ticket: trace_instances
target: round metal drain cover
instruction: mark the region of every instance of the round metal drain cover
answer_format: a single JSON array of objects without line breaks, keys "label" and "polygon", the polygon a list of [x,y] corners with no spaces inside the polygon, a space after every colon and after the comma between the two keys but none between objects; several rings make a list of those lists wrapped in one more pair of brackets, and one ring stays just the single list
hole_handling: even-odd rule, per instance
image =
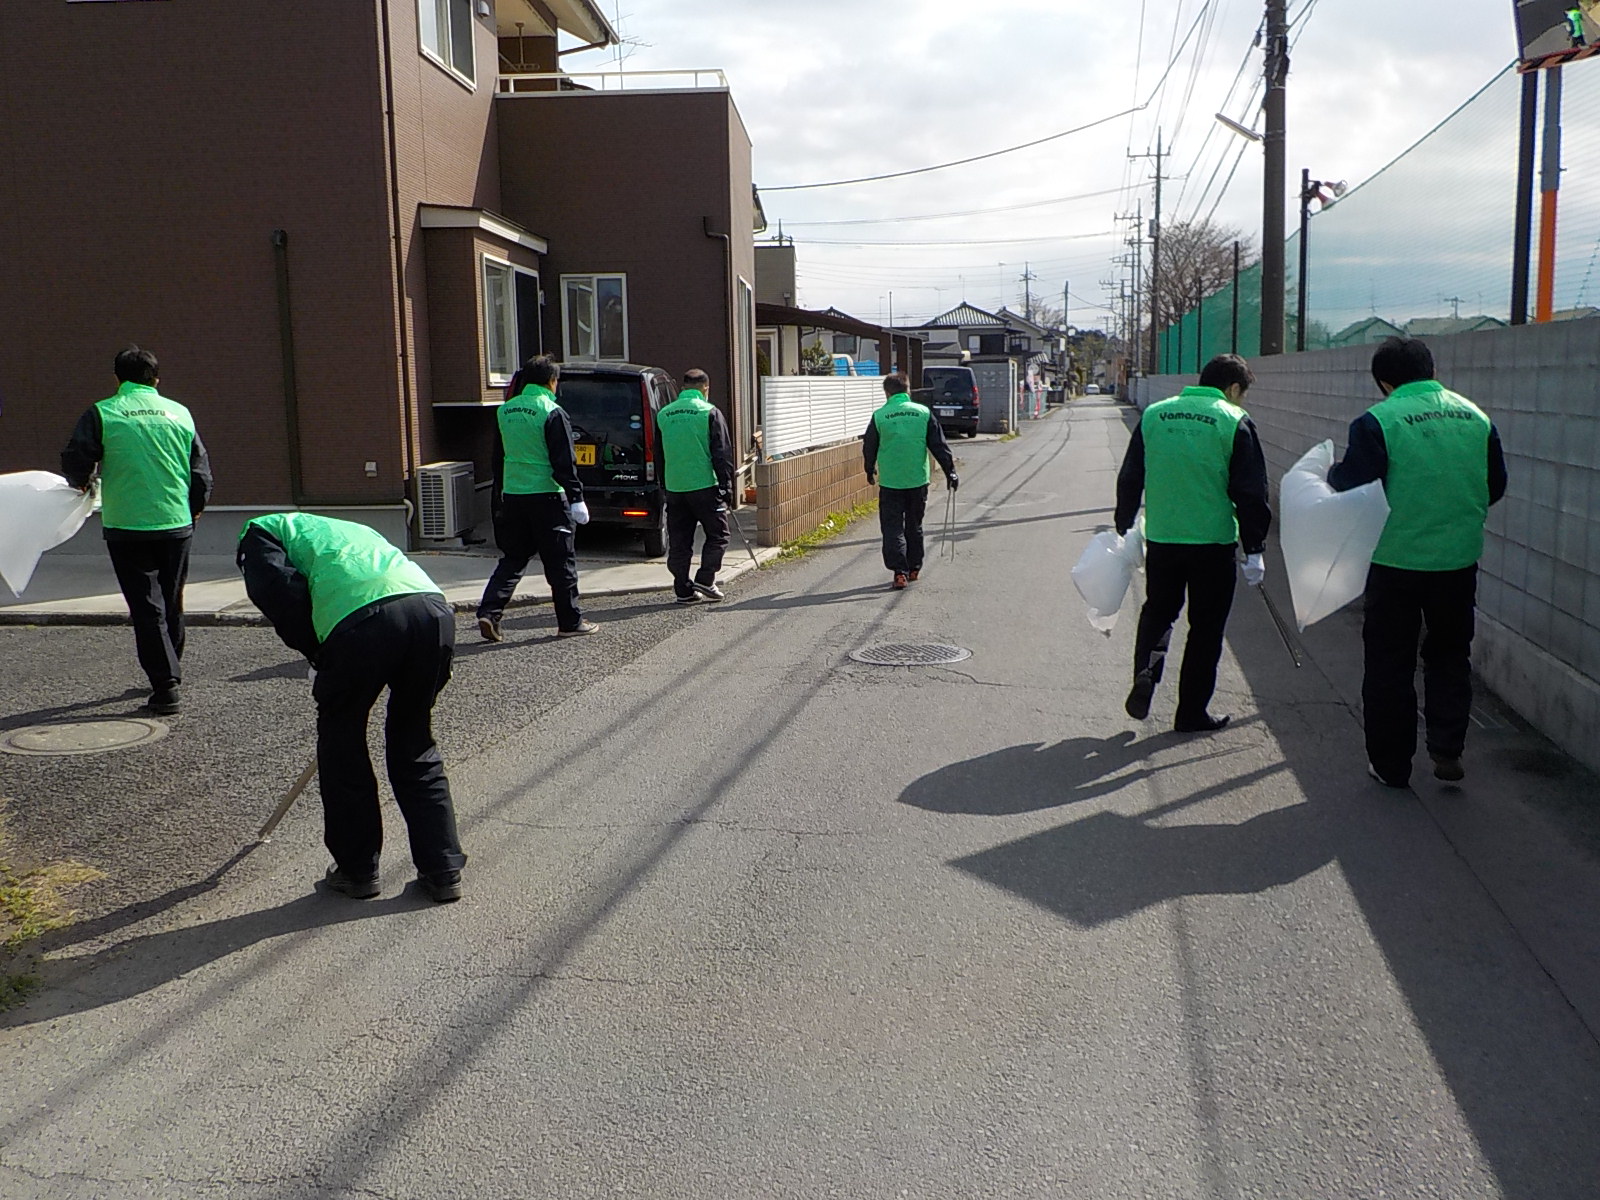
[{"label": "round metal drain cover", "polygon": [[169,728],[160,722],[142,718],[118,718],[105,720],[29,726],[0,734],[0,751],[23,755],[46,756],[93,754],[132,748],[163,739]]},{"label": "round metal drain cover", "polygon": [[869,665],[906,666],[937,665],[959,662],[971,657],[971,650],[953,645],[934,643],[889,643],[864,647],[850,652],[849,656],[852,660]]}]

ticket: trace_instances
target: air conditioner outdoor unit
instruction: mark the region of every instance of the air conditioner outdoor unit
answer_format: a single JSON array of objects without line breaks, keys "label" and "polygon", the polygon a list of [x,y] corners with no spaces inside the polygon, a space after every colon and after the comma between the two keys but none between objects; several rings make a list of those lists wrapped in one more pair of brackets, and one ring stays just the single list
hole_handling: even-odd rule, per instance
[{"label": "air conditioner outdoor unit", "polygon": [[473,524],[475,485],[474,465],[470,462],[440,462],[422,466],[418,473],[419,519],[421,537],[428,539],[449,539],[469,530]]}]

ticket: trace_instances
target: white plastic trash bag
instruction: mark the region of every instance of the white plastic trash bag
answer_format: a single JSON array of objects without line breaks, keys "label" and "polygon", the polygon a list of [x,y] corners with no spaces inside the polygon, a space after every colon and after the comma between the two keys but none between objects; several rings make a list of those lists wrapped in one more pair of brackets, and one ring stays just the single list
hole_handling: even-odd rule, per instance
[{"label": "white plastic trash bag", "polygon": [[1088,605],[1088,617],[1092,627],[1110,636],[1134,573],[1143,563],[1143,537],[1137,528],[1124,537],[1109,529],[1097,533],[1089,542],[1071,573],[1073,583]]},{"label": "white plastic trash bag", "polygon": [[1363,593],[1370,563],[1390,512],[1381,482],[1375,481],[1345,492],[1336,492],[1325,480],[1334,461],[1333,443],[1327,440],[1308,451],[1283,477],[1280,493],[1281,543],[1298,626],[1301,630],[1331,614]]},{"label": "white plastic trash bag", "polygon": [[14,594],[20,596],[31,580],[39,559],[45,551],[68,540],[80,529],[94,508],[93,494],[80,492],[60,476],[44,471],[26,471],[0,475],[0,575]]}]

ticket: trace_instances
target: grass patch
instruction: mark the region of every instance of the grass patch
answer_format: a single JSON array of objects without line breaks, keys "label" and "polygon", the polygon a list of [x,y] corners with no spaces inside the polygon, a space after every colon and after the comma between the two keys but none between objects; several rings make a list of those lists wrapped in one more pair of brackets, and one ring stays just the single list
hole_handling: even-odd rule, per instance
[{"label": "grass patch", "polygon": [[0,800],[0,1012],[21,1002],[38,986],[38,978],[25,968],[28,947],[43,934],[70,924],[75,915],[65,901],[67,891],[103,876],[100,871],[80,863],[68,861],[36,866],[20,862],[5,826],[4,800]]},{"label": "grass patch", "polygon": [[877,512],[878,501],[873,498],[844,511],[831,513],[818,527],[790,541],[782,543],[775,561],[781,561],[797,559],[842,533],[853,522]]},{"label": "grass patch", "polygon": [[1000,436],[997,440],[1001,442],[1006,442],[1020,438],[1020,430],[1015,429]]}]

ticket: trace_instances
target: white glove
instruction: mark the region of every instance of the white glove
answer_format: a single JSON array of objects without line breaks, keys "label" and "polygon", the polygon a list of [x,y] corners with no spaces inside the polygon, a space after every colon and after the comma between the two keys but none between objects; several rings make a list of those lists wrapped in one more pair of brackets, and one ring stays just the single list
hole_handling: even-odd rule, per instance
[{"label": "white glove", "polygon": [[570,510],[572,519],[575,525],[586,525],[590,519],[590,514],[585,502],[581,500],[570,504]]},{"label": "white glove", "polygon": [[1242,566],[1242,574],[1247,585],[1254,587],[1259,585],[1263,582],[1265,574],[1264,558],[1261,553],[1247,555]]},{"label": "white glove", "polygon": [[308,667],[307,680],[314,694],[315,683],[317,676],[317,671],[315,667]]}]

